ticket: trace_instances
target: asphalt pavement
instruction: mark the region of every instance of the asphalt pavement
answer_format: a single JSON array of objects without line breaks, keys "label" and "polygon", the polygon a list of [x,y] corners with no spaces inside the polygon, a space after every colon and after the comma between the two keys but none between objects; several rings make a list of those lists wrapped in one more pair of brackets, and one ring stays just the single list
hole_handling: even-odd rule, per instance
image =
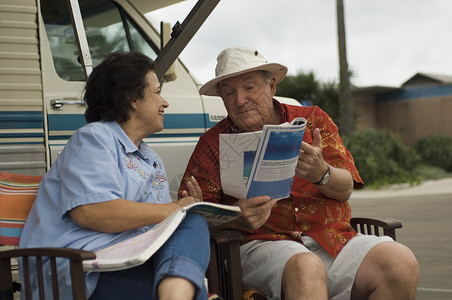
[{"label": "asphalt pavement", "polygon": [[350,200],[353,217],[363,216],[370,217],[392,217],[402,222],[403,227],[397,230],[397,241],[409,247],[418,259],[420,267],[420,279],[418,287],[418,300],[452,300],[452,178],[445,179],[425,181],[418,185],[411,186],[407,184],[396,185],[378,190],[367,189],[354,191]]}]

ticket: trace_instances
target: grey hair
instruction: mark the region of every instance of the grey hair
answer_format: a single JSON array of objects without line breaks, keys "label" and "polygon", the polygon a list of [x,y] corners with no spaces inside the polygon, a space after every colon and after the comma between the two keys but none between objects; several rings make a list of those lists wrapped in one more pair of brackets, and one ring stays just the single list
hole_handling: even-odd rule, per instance
[{"label": "grey hair", "polygon": [[266,83],[270,83],[270,81],[273,76],[272,72],[271,72],[267,70],[262,70],[261,72]]}]

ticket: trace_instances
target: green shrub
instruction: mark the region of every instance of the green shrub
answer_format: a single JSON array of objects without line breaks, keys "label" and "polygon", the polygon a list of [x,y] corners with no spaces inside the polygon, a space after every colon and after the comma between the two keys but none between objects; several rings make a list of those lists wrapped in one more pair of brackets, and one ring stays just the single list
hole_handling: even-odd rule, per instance
[{"label": "green shrub", "polygon": [[421,158],[423,164],[430,166],[439,167],[443,169],[448,172],[452,172],[452,138],[447,136],[436,135],[438,136],[426,137],[422,138],[417,141],[414,147]]},{"label": "green shrub", "polygon": [[451,174],[446,172],[443,168],[433,166],[429,166],[421,164],[414,171],[417,177],[421,180],[435,180],[444,178],[451,177]]},{"label": "green shrub", "polygon": [[367,186],[380,186],[389,184],[411,182],[417,181],[418,179],[414,171],[416,167],[420,164],[420,158],[413,148],[406,146],[397,135],[386,130],[382,130],[368,129],[370,130],[357,131],[344,138],[344,144],[354,157],[355,163],[360,173],[361,177]]}]

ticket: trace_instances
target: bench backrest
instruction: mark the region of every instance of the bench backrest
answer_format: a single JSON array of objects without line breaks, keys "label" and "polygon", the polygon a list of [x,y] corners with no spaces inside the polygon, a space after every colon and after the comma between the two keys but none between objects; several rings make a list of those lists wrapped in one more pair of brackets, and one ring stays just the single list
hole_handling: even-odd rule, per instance
[{"label": "bench backrest", "polygon": [[0,246],[18,246],[20,236],[29,212],[37,194],[40,182],[43,176],[38,176],[24,175],[0,172]]}]

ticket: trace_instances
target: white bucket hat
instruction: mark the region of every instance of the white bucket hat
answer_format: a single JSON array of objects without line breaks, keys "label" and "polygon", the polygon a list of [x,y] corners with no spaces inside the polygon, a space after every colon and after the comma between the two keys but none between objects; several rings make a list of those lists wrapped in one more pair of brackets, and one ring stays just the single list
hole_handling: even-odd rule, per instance
[{"label": "white bucket hat", "polygon": [[217,58],[217,65],[215,71],[216,77],[213,79],[207,82],[201,87],[199,92],[201,95],[218,96],[217,85],[222,80],[249,72],[261,70],[270,71],[275,78],[277,83],[283,79],[287,72],[287,67],[276,63],[267,63],[267,61],[260,53],[257,49],[249,47],[235,47],[233,48],[227,48],[220,53]]}]

